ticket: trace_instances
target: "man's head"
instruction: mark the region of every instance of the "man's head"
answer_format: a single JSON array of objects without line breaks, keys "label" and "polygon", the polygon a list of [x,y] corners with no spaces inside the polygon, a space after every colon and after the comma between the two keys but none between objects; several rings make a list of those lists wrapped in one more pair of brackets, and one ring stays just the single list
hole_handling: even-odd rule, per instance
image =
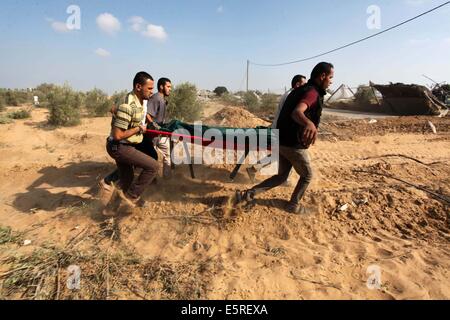
[{"label": "man's head", "polygon": [[334,73],[334,66],[330,63],[324,62],[320,62],[322,63],[317,64],[313,70],[311,74],[311,80],[313,81],[320,87],[324,90],[328,89],[332,84],[333,83]]},{"label": "man's head", "polygon": [[162,78],[158,80],[158,92],[162,94],[166,97],[169,97],[172,89],[172,85],[170,80],[167,78]]},{"label": "man's head", "polygon": [[305,76],[301,75],[298,75],[294,76],[291,83],[291,87],[294,89],[301,87],[307,83],[307,80]]},{"label": "man's head", "polygon": [[154,80],[151,75],[145,72],[140,72],[138,73],[137,73],[133,81],[133,88],[134,92],[137,96],[143,100],[148,100],[152,96],[154,87]]}]

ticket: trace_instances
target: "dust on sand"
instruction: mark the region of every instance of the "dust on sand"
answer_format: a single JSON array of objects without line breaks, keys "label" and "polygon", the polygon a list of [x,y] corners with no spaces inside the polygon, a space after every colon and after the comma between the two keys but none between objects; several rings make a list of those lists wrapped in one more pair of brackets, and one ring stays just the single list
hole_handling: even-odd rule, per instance
[{"label": "dust on sand", "polygon": [[[0,126],[0,225],[0,268],[1,298],[62,299],[78,298],[123,299],[129,298],[156,299],[450,299],[449,202],[450,120],[423,117],[382,120],[373,125],[364,120],[325,122],[319,142],[311,149],[316,178],[304,201],[311,214],[293,217],[282,210],[293,188],[284,186],[259,197],[255,203],[235,208],[228,203],[230,195],[252,185],[243,169],[234,182],[228,182],[229,171],[219,167],[196,166],[197,179],[191,180],[186,167],[177,167],[173,180],[152,185],[145,194],[150,206],[120,219],[103,221],[96,198],[98,181],[115,167],[105,151],[105,140],[110,124],[109,118],[87,119],[79,127],[54,129],[45,126],[46,110],[36,109],[31,119]],[[226,125],[243,127],[263,124],[256,119],[244,124],[242,117],[234,119],[235,113],[246,114],[244,109],[213,116],[219,123],[227,119]],[[71,265],[81,266],[81,290],[67,290],[66,281],[71,274],[67,268]],[[370,290],[367,285],[372,265],[381,269],[380,289]],[[432,134],[426,125],[431,118],[439,134]],[[292,174],[291,183],[298,177]]]}]

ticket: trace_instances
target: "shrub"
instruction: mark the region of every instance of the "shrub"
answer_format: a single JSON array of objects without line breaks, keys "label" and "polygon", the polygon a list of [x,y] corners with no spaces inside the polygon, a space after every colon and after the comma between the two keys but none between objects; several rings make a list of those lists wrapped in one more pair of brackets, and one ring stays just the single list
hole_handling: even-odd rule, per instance
[{"label": "shrub", "polygon": [[86,93],[85,100],[85,105],[89,116],[96,117],[102,117],[106,115],[110,110],[112,105],[108,98],[107,94],[102,91],[98,89],[94,89]]},{"label": "shrub", "polygon": [[6,104],[5,101],[4,97],[1,95],[0,96],[0,111],[4,111],[5,109]]},{"label": "shrub", "polygon": [[183,83],[175,87],[169,99],[169,107],[168,109],[169,117],[173,119],[177,119],[183,121],[191,122],[199,120],[202,114],[203,110],[203,106],[197,97],[197,90],[196,86],[190,83]]},{"label": "shrub", "polygon": [[6,116],[2,115],[0,115],[0,125],[4,124],[8,124],[13,122],[14,121],[10,118]]},{"label": "shrub", "polygon": [[9,118],[14,119],[27,119],[31,117],[31,113],[30,110],[27,110],[23,109],[11,113],[7,115]]},{"label": "shrub", "polygon": [[258,111],[260,106],[258,98],[254,92],[248,91],[250,92],[246,92],[243,96],[243,99],[245,107],[251,112],[255,112]]},{"label": "shrub", "polygon": [[125,103],[126,95],[127,97],[128,91],[126,90],[122,90],[124,91],[119,91],[114,93],[110,98],[112,105],[116,106],[120,106],[121,104]]},{"label": "shrub", "polygon": [[265,112],[271,113],[275,113],[277,109],[279,101],[279,99],[278,95],[274,94],[263,94],[261,98],[260,111]]},{"label": "shrub", "polygon": [[227,93],[228,93],[228,91],[226,87],[220,86],[222,87],[217,87],[214,91],[214,92],[217,96],[221,96]]},{"label": "shrub", "polygon": [[37,88],[33,91],[33,95],[38,96],[39,100],[39,106],[42,107],[47,108],[49,104],[48,99],[49,94],[53,92],[57,87],[56,85],[52,84],[43,83],[36,87]]},{"label": "shrub", "polygon": [[57,126],[72,126],[76,125],[80,123],[80,109],[82,101],[82,97],[80,93],[73,91],[67,84],[63,87],[55,87],[48,95],[48,105],[50,113],[48,119],[49,124]]},{"label": "shrub", "polygon": [[238,97],[229,93],[224,93],[220,98],[220,100],[223,104],[231,106],[238,106],[243,104],[242,99],[241,99]]}]

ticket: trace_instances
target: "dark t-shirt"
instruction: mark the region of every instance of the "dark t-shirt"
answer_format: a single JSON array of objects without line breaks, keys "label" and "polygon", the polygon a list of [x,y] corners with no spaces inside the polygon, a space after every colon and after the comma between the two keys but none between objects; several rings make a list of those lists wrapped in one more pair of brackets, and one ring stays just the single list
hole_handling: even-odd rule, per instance
[{"label": "dark t-shirt", "polygon": [[320,115],[317,116],[320,107],[320,95],[317,89],[313,86],[306,86],[294,90],[287,98],[280,115],[277,125],[277,129],[279,129],[280,139],[280,145],[297,149],[306,149],[310,146],[305,146],[302,141],[304,127],[293,120],[292,114],[300,103],[305,103],[308,107],[305,113],[306,116],[318,126],[318,122]]},{"label": "dark t-shirt", "polygon": [[147,113],[159,124],[163,124],[166,122],[167,112],[167,102],[159,93],[155,93],[148,101],[147,106]]}]

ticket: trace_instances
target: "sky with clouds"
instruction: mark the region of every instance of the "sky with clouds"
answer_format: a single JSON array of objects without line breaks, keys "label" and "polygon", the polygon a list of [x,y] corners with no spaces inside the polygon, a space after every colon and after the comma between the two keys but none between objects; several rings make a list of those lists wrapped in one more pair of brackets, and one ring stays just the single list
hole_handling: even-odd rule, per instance
[{"label": "sky with clouds", "polygon": [[[299,0],[186,0],[171,1],[61,0],[34,1],[21,0],[3,0],[0,4],[0,87],[17,88],[32,87],[43,82],[62,83],[67,82],[77,89],[86,90],[96,87],[111,93],[117,90],[128,89],[135,72],[143,70],[150,72],[155,78],[170,77],[175,84],[189,81],[204,89],[212,89],[223,84],[232,90],[245,89],[246,59],[259,63],[277,63],[296,60],[330,50],[379,31],[367,28],[368,6],[375,5],[380,8],[381,30],[407,19],[440,4],[446,0],[324,0],[315,2]],[[379,83],[396,82],[430,84],[423,74],[440,81],[450,81],[450,5],[400,28],[360,44],[312,61],[275,68],[254,66],[250,67],[250,88],[281,93],[288,86],[293,75],[299,73],[308,75],[315,64],[323,60],[332,62],[336,68],[336,86],[343,83],[353,86],[371,81]],[[73,20],[73,15],[79,9],[81,20]]]}]

